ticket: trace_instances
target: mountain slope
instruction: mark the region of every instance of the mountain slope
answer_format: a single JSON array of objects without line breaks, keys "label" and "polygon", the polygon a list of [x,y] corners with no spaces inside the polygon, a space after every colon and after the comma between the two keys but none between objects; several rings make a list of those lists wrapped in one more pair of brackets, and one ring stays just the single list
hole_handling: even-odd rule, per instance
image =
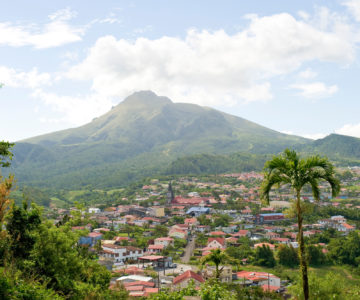
[{"label": "mountain slope", "polygon": [[13,167],[20,183],[68,187],[80,187],[88,184],[93,186],[120,185],[140,176],[150,175],[154,172],[161,172],[175,159],[183,156],[203,153],[212,154],[228,154],[236,152],[247,152],[261,154],[281,152],[285,147],[296,147],[308,144],[310,141],[300,137],[283,134],[238,117],[233,116],[213,109],[192,104],[176,103],[165,97],[160,97],[150,91],[136,92],[104,115],[83,126],[52,133],[28,139],[17,143],[14,150],[15,157]]},{"label": "mountain slope", "polygon": [[343,158],[360,159],[360,138],[353,137],[336,134],[331,134],[322,139],[319,139],[307,145],[304,145],[300,148],[304,151],[319,153],[327,155],[332,158]]}]

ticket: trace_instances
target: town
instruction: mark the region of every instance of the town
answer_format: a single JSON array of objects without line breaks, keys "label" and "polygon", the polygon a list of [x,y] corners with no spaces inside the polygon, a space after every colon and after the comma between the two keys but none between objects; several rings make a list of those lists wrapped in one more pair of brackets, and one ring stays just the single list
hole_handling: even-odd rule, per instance
[{"label": "town", "polygon": [[[98,262],[112,272],[111,289],[121,288],[126,290],[131,297],[147,297],[165,290],[174,291],[186,288],[189,284],[199,287],[208,279],[218,275],[220,282],[236,284],[243,287],[256,287],[267,293],[285,296],[292,279],[280,266],[287,268],[296,267],[297,234],[297,225],[292,208],[293,192],[287,187],[272,190],[270,205],[265,205],[260,201],[259,190],[263,175],[256,172],[245,173],[164,178],[148,178],[129,191],[124,189],[119,192],[119,198],[109,207],[100,202],[90,207],[80,203],[68,208],[59,208],[54,205],[48,213],[48,218],[53,219],[55,224],[69,222],[72,230],[80,235],[78,244],[96,254]],[[329,241],[338,237],[344,239],[359,227],[360,221],[360,167],[338,169],[342,182],[341,194],[333,199],[328,185],[321,185],[322,195],[320,202],[315,201],[310,188],[304,191],[301,196],[309,212],[305,217],[304,233],[310,253],[310,265],[319,266],[331,259],[337,259],[333,243]],[[221,272],[215,275],[218,266],[206,258],[216,251],[226,253],[229,260],[221,263]]]}]

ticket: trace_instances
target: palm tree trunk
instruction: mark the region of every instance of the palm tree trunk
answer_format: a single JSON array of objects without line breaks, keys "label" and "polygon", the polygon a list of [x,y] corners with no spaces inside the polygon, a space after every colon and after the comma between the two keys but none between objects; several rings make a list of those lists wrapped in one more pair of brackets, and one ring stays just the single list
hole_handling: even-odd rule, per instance
[{"label": "palm tree trunk", "polygon": [[300,262],[300,266],[302,277],[302,283],[303,287],[304,299],[307,300],[309,299],[309,295],[308,276],[307,266],[304,241],[302,224],[303,220],[301,208],[300,203],[300,191],[297,191],[297,201],[296,205],[297,209],[298,225],[298,236],[299,250]]},{"label": "palm tree trunk", "polygon": [[219,264],[216,264],[216,279],[219,280],[220,276],[219,268]]}]

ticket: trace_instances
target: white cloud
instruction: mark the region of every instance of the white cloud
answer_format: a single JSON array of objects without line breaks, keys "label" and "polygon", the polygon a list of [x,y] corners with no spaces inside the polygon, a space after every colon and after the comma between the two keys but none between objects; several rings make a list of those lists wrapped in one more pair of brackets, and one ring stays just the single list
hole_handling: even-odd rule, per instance
[{"label": "white cloud", "polygon": [[56,47],[70,43],[81,41],[84,33],[84,28],[69,26],[68,21],[76,15],[76,13],[67,8],[67,9],[60,10],[48,16],[50,21],[42,26],[42,28],[38,25],[33,24],[19,25],[7,22],[0,23],[0,45],[5,45],[15,47],[32,46],[38,49]]},{"label": "white cloud", "polygon": [[313,98],[313,99],[330,97],[338,91],[338,87],[336,85],[326,86],[324,83],[320,82],[312,82],[314,83],[294,84],[290,86],[292,88],[301,90],[300,95],[306,98]]},{"label": "white cloud", "polygon": [[360,123],[356,124],[345,124],[344,126],[337,130],[335,132],[339,134],[352,136],[360,138]]},{"label": "white cloud", "polygon": [[317,75],[317,73],[311,69],[309,68],[305,69],[307,70],[302,71],[299,73],[299,77],[305,79],[311,79],[316,77]]},{"label": "white cloud", "polygon": [[356,20],[356,21],[360,22],[360,0],[351,0],[349,1],[345,1],[344,0],[343,5],[347,7],[350,12],[354,17]]},{"label": "white cloud", "polygon": [[90,24],[90,25],[98,23],[101,24],[122,24],[122,20],[117,17],[115,13],[110,13],[109,15],[104,18],[100,19],[94,19]]},{"label": "white cloud", "polygon": [[299,135],[302,136],[306,138],[315,140],[320,139],[321,139],[327,136],[329,134],[321,133],[314,133],[312,134],[303,134]]},{"label": "white cloud", "polygon": [[31,70],[32,71],[26,72],[17,70],[3,66],[0,66],[0,82],[4,84],[7,87],[15,87],[32,88],[36,88],[40,86],[49,85],[51,84],[51,75],[48,73],[39,73],[36,67]]},{"label": "white cloud", "polygon": [[83,96],[79,95],[75,96],[60,96],[53,93],[47,93],[40,89],[37,89],[33,92],[32,97],[39,99],[49,106],[54,110],[65,116],[61,119],[47,118],[43,118],[39,121],[50,123],[64,122],[68,122],[75,125],[81,125],[91,121],[94,117],[105,113],[110,110],[113,104],[111,100],[100,95],[96,94],[89,95]]},{"label": "white cloud", "polygon": [[[289,74],[299,69],[304,63],[315,60],[346,64],[353,61],[355,53],[353,41],[347,35],[337,34],[337,27],[329,30],[330,24],[325,30],[303,20],[298,20],[289,14],[284,13],[265,17],[249,16],[250,22],[246,28],[231,36],[222,30],[213,32],[189,30],[185,38],[167,37],[152,40],[145,38],[139,38],[135,41],[117,40],[112,36],[100,37],[81,63],[71,68],[67,75],[70,79],[87,80],[92,81],[92,89],[97,93],[110,97],[124,97],[136,90],[149,89],[163,95],[167,95],[175,101],[184,101],[209,105],[231,105],[240,101],[264,101],[272,98],[270,80],[276,76]],[[336,86],[317,85],[310,87],[302,87],[306,96],[326,96],[338,90]]]}]

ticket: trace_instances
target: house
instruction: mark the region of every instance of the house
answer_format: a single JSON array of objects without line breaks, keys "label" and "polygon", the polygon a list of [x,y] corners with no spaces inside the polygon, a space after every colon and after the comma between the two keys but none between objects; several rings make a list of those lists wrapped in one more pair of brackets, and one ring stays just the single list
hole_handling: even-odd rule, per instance
[{"label": "house", "polygon": [[147,222],[145,223],[156,225],[160,225],[160,220],[156,218],[150,217],[144,217],[140,220],[145,222]]},{"label": "house", "polygon": [[338,231],[348,233],[355,230],[355,227],[346,223],[342,223],[338,225],[337,228]]},{"label": "house", "polygon": [[239,230],[239,231],[233,234],[232,233],[232,237],[240,238],[241,237],[249,237],[251,236],[251,232],[248,230]]},{"label": "house", "polygon": [[136,281],[132,282],[127,282],[123,284],[124,288],[129,292],[129,296],[132,297],[147,297],[151,295],[151,294],[158,293],[158,288],[155,288],[155,283],[151,282],[141,281]]},{"label": "house", "polygon": [[164,245],[162,246],[167,247],[171,245],[172,246],[174,246],[174,239],[170,237],[160,237],[162,238],[157,238],[154,240],[154,244],[157,245]]},{"label": "house", "polygon": [[303,234],[304,237],[309,237],[316,234],[316,232],[312,230],[310,231],[304,231]]},{"label": "house", "polygon": [[280,234],[278,233],[272,232],[268,232],[265,234],[265,238],[269,239],[278,238],[280,237]]},{"label": "house", "polygon": [[150,208],[149,209],[149,214],[150,216],[159,217],[164,217],[165,215],[165,208],[163,207],[152,207]]},{"label": "house", "polygon": [[215,249],[220,248],[225,248],[226,243],[225,238],[215,237],[213,238],[208,238],[207,247],[207,248],[211,248]]},{"label": "house", "polygon": [[172,228],[169,232],[169,237],[184,239],[186,239],[188,234],[187,231],[181,230],[182,229]]},{"label": "house", "polygon": [[278,221],[284,220],[284,214],[282,213],[269,213],[267,214],[258,214],[257,213],[255,222],[258,224],[270,223]]},{"label": "house", "polygon": [[88,210],[89,213],[91,214],[92,213],[96,214],[101,212],[101,209],[97,208],[91,208],[91,206]]},{"label": "house", "polygon": [[197,219],[193,217],[194,218],[187,218],[184,220],[184,224],[188,225],[189,226],[193,226],[198,224],[198,223]]},{"label": "house", "polygon": [[294,241],[296,240],[297,234],[298,233],[292,232],[284,232],[283,235],[288,238]]},{"label": "house", "polygon": [[199,225],[197,226],[193,229],[197,232],[204,233],[210,231],[210,226],[206,225]]},{"label": "house", "polygon": [[290,243],[290,239],[288,238],[279,237],[275,238],[273,238],[270,240],[283,244],[288,244]]},{"label": "house", "polygon": [[92,232],[85,236],[80,237],[79,242],[80,245],[88,245],[92,247],[93,246],[100,240],[103,238],[103,234],[99,232]]},{"label": "house", "polygon": [[103,244],[102,246],[102,250],[100,254],[100,256],[113,259],[115,263],[123,263],[128,260],[136,260],[143,255],[143,251],[142,249],[130,246],[121,246],[113,244]]},{"label": "house", "polygon": [[184,198],[180,196],[177,196],[173,199],[172,204],[176,205],[193,206],[198,206],[207,204],[209,199],[204,197],[200,197]]},{"label": "house", "polygon": [[137,275],[130,275],[126,276],[123,276],[116,279],[116,282],[120,282],[124,284],[124,285],[128,283],[139,282],[143,282],[141,283],[148,282],[153,282],[153,278],[152,277]]},{"label": "house", "polygon": [[205,281],[203,277],[200,275],[190,270],[189,270],[178,276],[173,279],[173,287],[176,289],[182,289],[188,286],[188,285],[191,280],[194,281],[195,286],[199,286]]},{"label": "house", "polygon": [[187,215],[190,215],[194,217],[197,217],[203,214],[209,214],[210,212],[210,208],[202,207],[193,207],[189,208],[186,212]]},{"label": "house", "polygon": [[238,272],[237,273],[237,279],[243,282],[244,284],[249,285],[255,285],[262,286],[266,285],[269,287],[277,287],[278,290],[281,287],[281,283],[280,278],[272,274],[264,272],[242,271]]},{"label": "house", "polygon": [[164,245],[149,245],[147,249],[147,252],[153,254],[162,252],[164,249]]},{"label": "house", "polygon": [[337,215],[335,216],[331,216],[330,220],[331,220],[333,221],[341,224],[342,223],[346,223],[346,219],[342,216],[341,215]]},{"label": "house", "polygon": [[[232,281],[232,267],[230,266],[223,266],[220,275],[220,282],[227,283],[231,283]],[[203,276],[205,280],[216,277],[215,276],[215,270],[216,272],[215,266],[211,266],[207,265],[206,266],[203,272]]]}]

